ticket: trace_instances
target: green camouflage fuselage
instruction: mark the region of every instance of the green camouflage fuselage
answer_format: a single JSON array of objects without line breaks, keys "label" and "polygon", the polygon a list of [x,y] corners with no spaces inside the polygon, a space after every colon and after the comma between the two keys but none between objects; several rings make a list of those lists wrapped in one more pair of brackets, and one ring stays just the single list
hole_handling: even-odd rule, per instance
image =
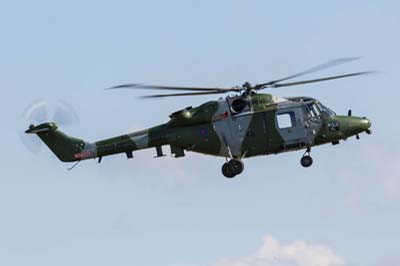
[{"label": "green camouflage fuselage", "polygon": [[254,94],[244,97],[240,96],[221,98],[215,101],[211,101],[195,108],[190,107],[174,113],[170,115],[170,119],[167,123],[148,129],[99,141],[93,143],[70,137],[59,131],[54,123],[47,123],[31,127],[25,132],[37,134],[57,156],[61,161],[70,162],[93,158],[101,158],[105,156],[120,153],[125,153],[131,158],[132,151],[155,147],[159,156],[162,156],[161,147],[167,145],[171,146],[171,152],[176,157],[183,157],[185,150],[211,155],[233,158],[244,158],[306,148],[327,143],[338,143],[338,141],[368,130],[371,125],[369,119],[350,116],[338,116],[314,99],[305,97],[300,97],[284,99],[268,94]]}]

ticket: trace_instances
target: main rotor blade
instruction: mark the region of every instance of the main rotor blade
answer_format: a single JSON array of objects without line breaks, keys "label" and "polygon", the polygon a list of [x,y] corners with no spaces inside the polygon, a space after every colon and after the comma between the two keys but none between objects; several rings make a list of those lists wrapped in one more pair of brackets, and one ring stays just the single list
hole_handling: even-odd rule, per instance
[{"label": "main rotor blade", "polygon": [[150,95],[141,96],[140,98],[160,98],[169,97],[188,96],[193,96],[204,95],[219,94],[223,94],[230,91],[206,91],[202,92],[186,93],[162,94]]},{"label": "main rotor blade", "polygon": [[280,82],[298,77],[312,73],[319,71],[339,65],[347,63],[361,58],[359,57],[348,57],[346,58],[340,58],[333,60],[327,62],[314,67],[299,73],[283,78],[265,83],[255,85],[255,87],[254,88],[258,90],[263,89],[263,88]]},{"label": "main rotor blade", "polygon": [[148,89],[167,90],[171,90],[190,91],[233,91],[237,88],[228,88],[208,87],[187,87],[173,86],[155,85],[135,84],[122,84],[124,85],[120,85],[109,88],[110,89]]},{"label": "main rotor blade", "polygon": [[323,78],[308,80],[301,81],[288,83],[283,83],[273,84],[267,87],[275,88],[282,87],[294,86],[297,85],[301,85],[310,83],[314,83],[319,82],[331,80],[344,78],[363,75],[369,74],[376,73],[376,71],[366,71],[364,72],[360,72],[347,74],[343,75],[327,77]]}]

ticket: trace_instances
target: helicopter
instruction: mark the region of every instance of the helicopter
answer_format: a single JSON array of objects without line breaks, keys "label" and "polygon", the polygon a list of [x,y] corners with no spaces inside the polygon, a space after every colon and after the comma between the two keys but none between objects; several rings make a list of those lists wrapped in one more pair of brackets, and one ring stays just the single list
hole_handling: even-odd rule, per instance
[{"label": "helicopter", "polygon": [[317,99],[310,97],[282,97],[260,92],[262,90],[301,85],[370,74],[374,71],[367,71],[292,82],[285,81],[358,59],[359,58],[339,58],[287,77],[253,85],[247,82],[240,86],[224,88],[218,87],[188,87],[136,84],[126,84],[115,86],[108,89],[145,89],[169,91],[175,91],[174,93],[146,95],[142,98],[157,98],[234,93],[216,100],[206,102],[196,107],[188,107],[172,113],[168,122],[147,129],[94,142],[90,142],[69,136],[59,130],[55,122],[47,122],[37,125],[31,124],[25,133],[37,135],[62,162],[77,162],[89,159],[97,159],[99,164],[104,156],[125,153],[128,159],[133,158],[133,151],[151,148],[155,149],[157,158],[165,156],[163,146],[170,146],[171,155],[176,158],[184,157],[186,152],[193,152],[225,158],[221,171],[225,177],[232,178],[242,173],[244,169],[243,160],[255,156],[275,154],[299,150],[305,150],[300,162],[303,167],[310,167],[313,163],[311,148],[323,144],[337,145],[341,141],[354,136],[358,139],[361,133],[371,134],[371,122],[368,118],[353,116],[350,109],[347,115],[338,115]]}]

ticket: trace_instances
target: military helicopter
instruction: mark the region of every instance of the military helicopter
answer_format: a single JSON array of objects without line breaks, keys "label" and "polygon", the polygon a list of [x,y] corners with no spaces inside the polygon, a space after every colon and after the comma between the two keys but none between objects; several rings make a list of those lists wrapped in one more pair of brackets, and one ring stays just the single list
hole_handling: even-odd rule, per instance
[{"label": "military helicopter", "polygon": [[223,157],[225,161],[222,166],[222,174],[228,178],[232,178],[244,171],[243,159],[261,155],[275,154],[304,149],[305,151],[300,161],[302,167],[310,167],[313,162],[311,155],[311,148],[315,146],[330,143],[336,145],[341,141],[353,136],[358,139],[360,133],[371,134],[371,121],[365,117],[352,116],[351,110],[345,115],[338,115],[318,100],[310,97],[291,97],[285,98],[258,92],[262,90],[301,85],[364,75],[373,71],[367,71],[300,81],[284,82],[301,76],[355,60],[356,58],[340,58],[287,77],[255,85],[246,82],[242,85],[228,88],[212,87],[183,87],[156,85],[130,84],[115,86],[109,89],[152,89],[168,91],[173,90],[178,92],[167,94],[157,94],[141,96],[145,98],[156,98],[235,93],[213,101],[209,101],[197,107],[188,107],[171,114],[168,122],[151,128],[94,142],[89,142],[69,136],[60,131],[54,122],[47,122],[36,125],[31,124],[25,133],[37,135],[62,162],[78,162],[88,159],[98,159],[99,164],[105,156],[121,153],[125,153],[128,159],[133,157],[133,151],[142,149],[155,148],[157,157],[164,157],[163,146],[169,145],[172,156],[178,158],[185,156],[185,151],[189,151]]}]

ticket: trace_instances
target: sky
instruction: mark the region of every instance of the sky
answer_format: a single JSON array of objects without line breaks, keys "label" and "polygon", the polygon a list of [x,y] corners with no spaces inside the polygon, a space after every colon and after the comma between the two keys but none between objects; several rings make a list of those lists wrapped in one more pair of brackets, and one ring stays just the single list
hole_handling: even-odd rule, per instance
[{"label": "sky", "polygon": [[[306,266],[357,266],[400,265],[400,141],[400,127],[396,109],[399,97],[400,43],[400,3],[396,1],[209,1],[180,0],[162,1],[45,1],[4,1],[0,1],[0,74],[2,96],[0,100],[1,127],[0,224],[0,265],[95,265],[192,266]],[[309,96],[317,98],[341,115],[352,109],[354,115],[371,118],[373,134],[351,139],[337,146],[325,145],[312,150],[314,165],[304,170],[299,163],[302,151],[247,159],[244,173],[231,180],[225,179],[219,171],[224,159],[190,153],[179,159],[168,157],[154,159],[155,150],[135,152],[131,161],[124,155],[107,156],[99,165],[94,161],[83,162],[72,171],[45,148],[38,154],[29,153],[18,135],[27,125],[22,112],[33,102],[40,98],[52,103],[62,100],[71,104],[79,115],[80,125],[62,128],[68,134],[93,141],[166,122],[170,113],[191,105],[195,106],[216,97],[210,96],[155,100],[141,100],[137,91],[104,91],[108,87],[121,83],[136,82],[177,85],[214,86],[234,86],[246,82],[259,83],[286,76],[333,59],[347,56],[363,56],[360,60],[310,76],[315,77],[367,70],[379,70],[380,74],[297,87],[279,88],[269,92],[279,96]]]}]

